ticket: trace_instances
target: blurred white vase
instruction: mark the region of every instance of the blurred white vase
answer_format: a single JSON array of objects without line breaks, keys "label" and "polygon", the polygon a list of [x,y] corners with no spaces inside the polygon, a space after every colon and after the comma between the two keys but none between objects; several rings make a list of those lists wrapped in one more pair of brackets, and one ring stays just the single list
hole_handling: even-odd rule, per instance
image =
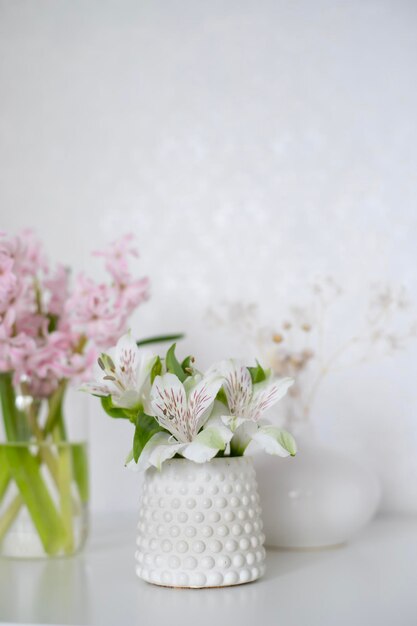
[{"label": "blurred white vase", "polygon": [[258,479],[266,538],[266,545],[294,549],[306,549],[330,547],[345,543],[370,521],[377,509],[380,499],[380,484],[373,472],[343,453],[319,443],[312,437],[307,439],[302,436],[297,438],[298,452],[294,458],[279,458],[263,455],[255,455],[255,465]]}]

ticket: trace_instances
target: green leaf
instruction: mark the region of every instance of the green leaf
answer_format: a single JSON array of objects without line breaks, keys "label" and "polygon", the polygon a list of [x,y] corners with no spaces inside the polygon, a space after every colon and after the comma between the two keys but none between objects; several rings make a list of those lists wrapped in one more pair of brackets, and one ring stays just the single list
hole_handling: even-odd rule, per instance
[{"label": "green leaf", "polygon": [[194,366],[193,365],[195,361],[194,357],[190,355],[191,356],[187,356],[183,361],[182,360],[181,367],[186,374],[191,375],[192,375],[194,370]]},{"label": "green leaf", "polygon": [[256,361],[257,365],[256,367],[250,367],[246,368],[249,370],[252,380],[253,385],[254,384],[262,382],[265,380],[267,376],[266,373],[258,361]]},{"label": "green leaf", "polygon": [[133,459],[133,449],[131,449],[125,460],[125,465],[128,465]]},{"label": "green leaf", "polygon": [[179,334],[168,335],[156,336],[143,339],[136,342],[138,347],[155,343],[160,343],[179,340],[183,339],[185,335],[182,333],[177,333]]},{"label": "green leaf", "polygon": [[151,385],[152,385],[156,377],[157,376],[161,374],[162,370],[162,364],[161,360],[159,356],[157,356],[151,370],[150,377],[150,381]]},{"label": "green leaf", "polygon": [[262,426],[262,430],[268,434],[276,439],[276,440],[291,456],[295,456],[297,450],[297,446],[294,437],[288,432],[284,430],[277,427],[268,425],[263,427]]},{"label": "green leaf", "polygon": [[115,407],[112,402],[111,396],[101,397],[101,403],[103,408],[108,415],[113,418],[131,419],[131,411],[119,407]]},{"label": "green leaf", "polygon": [[176,375],[182,383],[187,378],[187,374],[185,373],[177,359],[175,354],[176,344],[174,343],[167,352],[166,357],[166,363],[167,371]]},{"label": "green leaf", "polygon": [[136,418],[136,424],[133,442],[133,458],[137,464],[137,462],[146,444],[154,434],[165,430],[158,423],[154,417],[146,415],[142,410]]}]

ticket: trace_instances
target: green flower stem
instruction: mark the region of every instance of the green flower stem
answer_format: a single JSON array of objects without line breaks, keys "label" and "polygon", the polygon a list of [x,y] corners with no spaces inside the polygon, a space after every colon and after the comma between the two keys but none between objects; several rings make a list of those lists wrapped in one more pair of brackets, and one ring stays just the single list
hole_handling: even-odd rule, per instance
[{"label": "green flower stem", "polygon": [[[21,508],[24,503],[19,492],[0,517],[0,542],[17,516]],[[45,462],[58,489],[60,489],[60,479],[58,463],[54,455],[49,449],[47,444],[43,446],[45,453],[47,450],[49,461],[45,461],[46,455],[42,455],[38,454],[36,458],[40,466],[44,462]],[[10,474],[5,456],[4,448],[0,448],[0,502],[5,493],[10,482]],[[80,489],[80,497],[84,503],[88,500],[88,480],[86,470],[81,474],[77,483],[81,485]],[[75,496],[72,499],[73,513],[79,513],[79,501]],[[76,446],[81,448],[80,452],[85,452],[81,446]],[[65,544],[71,545],[69,541]],[[70,449],[70,453],[75,451]],[[86,468],[86,462],[83,466]],[[82,463],[78,464],[83,467]]]},{"label": "green flower stem", "polygon": [[66,538],[65,537],[64,549],[66,554],[71,554],[74,550],[73,514],[74,515],[71,491],[72,475],[73,477],[72,466],[72,457],[70,447],[65,443],[58,446],[59,485],[61,512]]},{"label": "green flower stem", "polygon": [[[0,542],[16,518],[23,503],[21,496],[18,493],[0,517]],[[11,482],[11,477],[4,448],[0,446],[0,505],[4,497]]]},{"label": "green flower stem", "polygon": [[17,441],[17,433],[16,414],[17,410],[15,404],[15,396],[10,373],[0,373],[0,398],[2,409],[3,418],[6,436],[9,441]]},{"label": "green flower stem", "polygon": [[[48,446],[41,446],[40,451],[57,486],[62,495],[61,505],[65,504],[64,509],[69,517],[69,510],[68,493],[71,494],[71,483],[74,479],[79,487],[80,497],[82,502],[88,501],[88,479],[86,475],[87,462],[85,456],[85,450],[81,449],[78,455],[72,447],[68,445],[68,453],[63,454],[62,443],[67,441],[62,409],[65,391],[67,386],[67,381],[63,379],[49,401],[49,412],[46,421],[44,431],[40,433],[45,437],[53,429],[53,439],[58,445],[58,461]],[[79,501],[72,496],[72,516],[79,512]],[[72,534],[72,519],[68,517],[65,523],[70,538]],[[62,493],[63,488],[66,492],[66,497]],[[41,435],[38,430],[37,436]]]},{"label": "green flower stem", "polygon": [[4,537],[16,518],[20,510],[23,503],[21,496],[18,493],[11,502],[3,514],[0,518],[0,543]]},{"label": "green flower stem", "polygon": [[66,442],[66,435],[62,412],[62,397],[61,401],[57,408],[55,423],[55,427],[53,431],[53,437],[58,449],[58,482],[61,513],[65,535],[64,550],[66,554],[72,553],[74,549],[73,515],[74,515],[71,488],[73,476],[72,459],[72,454],[70,446]]},{"label": "green flower stem", "polygon": [[26,506],[39,535],[45,550],[48,554],[56,554],[60,549],[63,539],[62,525],[56,508],[43,479],[38,459],[32,455],[26,444],[19,444],[17,426],[20,413],[16,407],[14,390],[10,373],[2,373],[0,377],[0,397],[6,434],[9,443],[2,447],[4,457],[2,465],[7,466],[10,476],[15,482],[19,490],[22,500]]},{"label": "green flower stem", "polygon": [[65,536],[60,517],[42,477],[38,461],[25,446],[14,446],[9,444],[4,447],[8,464],[13,478],[17,485],[22,499],[28,510],[46,553],[52,555],[57,553],[62,546]]},{"label": "green flower stem", "polygon": [[38,458],[48,467],[49,471],[55,482],[58,486],[58,471],[59,473],[58,463],[48,443],[45,444],[44,434],[38,423],[37,416],[39,405],[32,404],[28,410],[28,420],[32,431],[39,445],[38,448]]},{"label": "green flower stem", "polygon": [[[59,492],[59,497],[62,520],[65,533],[64,551],[68,554],[72,553],[74,548],[73,516],[81,511],[79,501],[72,493],[72,482],[76,473],[81,477],[82,472],[75,467],[72,447],[66,443],[67,439],[62,411],[62,406],[67,382],[63,380],[48,404],[50,408],[45,427],[45,432],[52,428],[52,436],[57,448],[57,459],[45,439],[45,435],[38,425],[36,419],[30,419],[36,437],[40,443],[39,454],[47,466]],[[82,459],[77,455],[77,461]]]},{"label": "green flower stem", "polygon": [[[44,434],[38,423],[37,414],[40,407],[33,404],[29,407],[28,414],[28,420],[33,433],[36,438],[38,445],[38,459],[46,465],[57,488],[60,489],[60,469],[58,460],[52,450],[48,441],[45,441]],[[76,511],[78,507],[78,503],[74,497],[73,505]]]},{"label": "green flower stem", "polygon": [[10,473],[5,456],[4,450],[0,446],[0,502],[6,492],[10,482]]},{"label": "green flower stem", "polygon": [[63,399],[67,384],[67,380],[63,380],[59,383],[58,387],[52,395],[49,400],[49,411],[46,420],[44,430],[44,436],[51,433],[58,421],[62,415],[62,405]]},{"label": "green flower stem", "polygon": [[73,444],[71,448],[72,452],[72,458],[74,473],[74,477],[78,490],[80,498],[82,504],[86,504],[89,499],[89,488],[88,465],[87,451],[85,446],[82,444]]},{"label": "green flower stem", "polygon": [[49,471],[56,485],[58,485],[59,469],[58,461],[49,446],[48,442],[40,444],[38,450],[39,450],[38,455],[39,460],[45,464]]},{"label": "green flower stem", "polygon": [[[62,483],[61,474],[62,472],[60,466],[59,457],[60,447],[64,445],[69,448],[71,456],[72,454],[72,444],[66,444],[58,443],[58,459],[52,451],[48,442],[44,442],[39,448],[41,452],[38,455],[38,459],[46,465],[53,480],[58,490],[60,491]],[[73,514],[79,513],[80,507],[78,498],[74,495],[72,495]],[[74,480],[75,476],[71,476],[69,481]],[[71,462],[71,468],[73,466]]]},{"label": "green flower stem", "polygon": [[17,409],[16,404],[16,400],[12,380],[12,376],[10,372],[0,373],[0,399],[2,408],[3,418],[6,436],[9,441],[27,441],[30,436],[30,430],[27,418],[25,414]]}]

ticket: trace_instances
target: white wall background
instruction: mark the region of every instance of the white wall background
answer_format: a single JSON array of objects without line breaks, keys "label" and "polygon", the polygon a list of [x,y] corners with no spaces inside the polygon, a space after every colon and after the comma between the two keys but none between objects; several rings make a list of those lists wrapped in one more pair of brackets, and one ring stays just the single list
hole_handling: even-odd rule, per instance
[{"label": "white wall background", "polygon": [[[226,355],[237,344],[208,330],[203,316],[210,303],[237,299],[257,303],[266,318],[304,289],[311,275],[330,272],[357,295],[347,320],[366,293],[368,280],[383,278],[405,283],[417,301],[417,187],[417,3],[410,1],[235,1],[39,0],[0,0],[0,229],[15,232],[24,227],[33,226],[45,240],[50,256],[96,274],[98,262],[90,263],[89,251],[127,231],[136,233],[141,251],[141,270],[152,277],[153,299],[139,311],[134,326],[138,335],[182,329],[189,333],[184,349],[199,355],[203,362]],[[384,481],[384,509],[417,510],[417,434],[416,347],[412,345],[406,354],[329,380],[314,411],[323,438],[365,455]],[[130,429],[103,416],[94,403],[91,422],[93,499],[95,509],[136,508],[138,478],[123,469],[123,460],[130,443]]]}]

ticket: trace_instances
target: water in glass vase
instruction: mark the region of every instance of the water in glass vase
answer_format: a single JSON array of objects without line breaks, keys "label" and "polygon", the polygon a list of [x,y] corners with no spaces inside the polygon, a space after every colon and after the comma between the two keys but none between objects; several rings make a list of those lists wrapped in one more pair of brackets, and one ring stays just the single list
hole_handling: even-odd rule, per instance
[{"label": "water in glass vase", "polygon": [[35,558],[69,556],[81,549],[87,536],[88,520],[88,499],[89,493],[87,444],[48,440],[44,442],[16,442],[0,443],[0,556],[20,558]]}]

